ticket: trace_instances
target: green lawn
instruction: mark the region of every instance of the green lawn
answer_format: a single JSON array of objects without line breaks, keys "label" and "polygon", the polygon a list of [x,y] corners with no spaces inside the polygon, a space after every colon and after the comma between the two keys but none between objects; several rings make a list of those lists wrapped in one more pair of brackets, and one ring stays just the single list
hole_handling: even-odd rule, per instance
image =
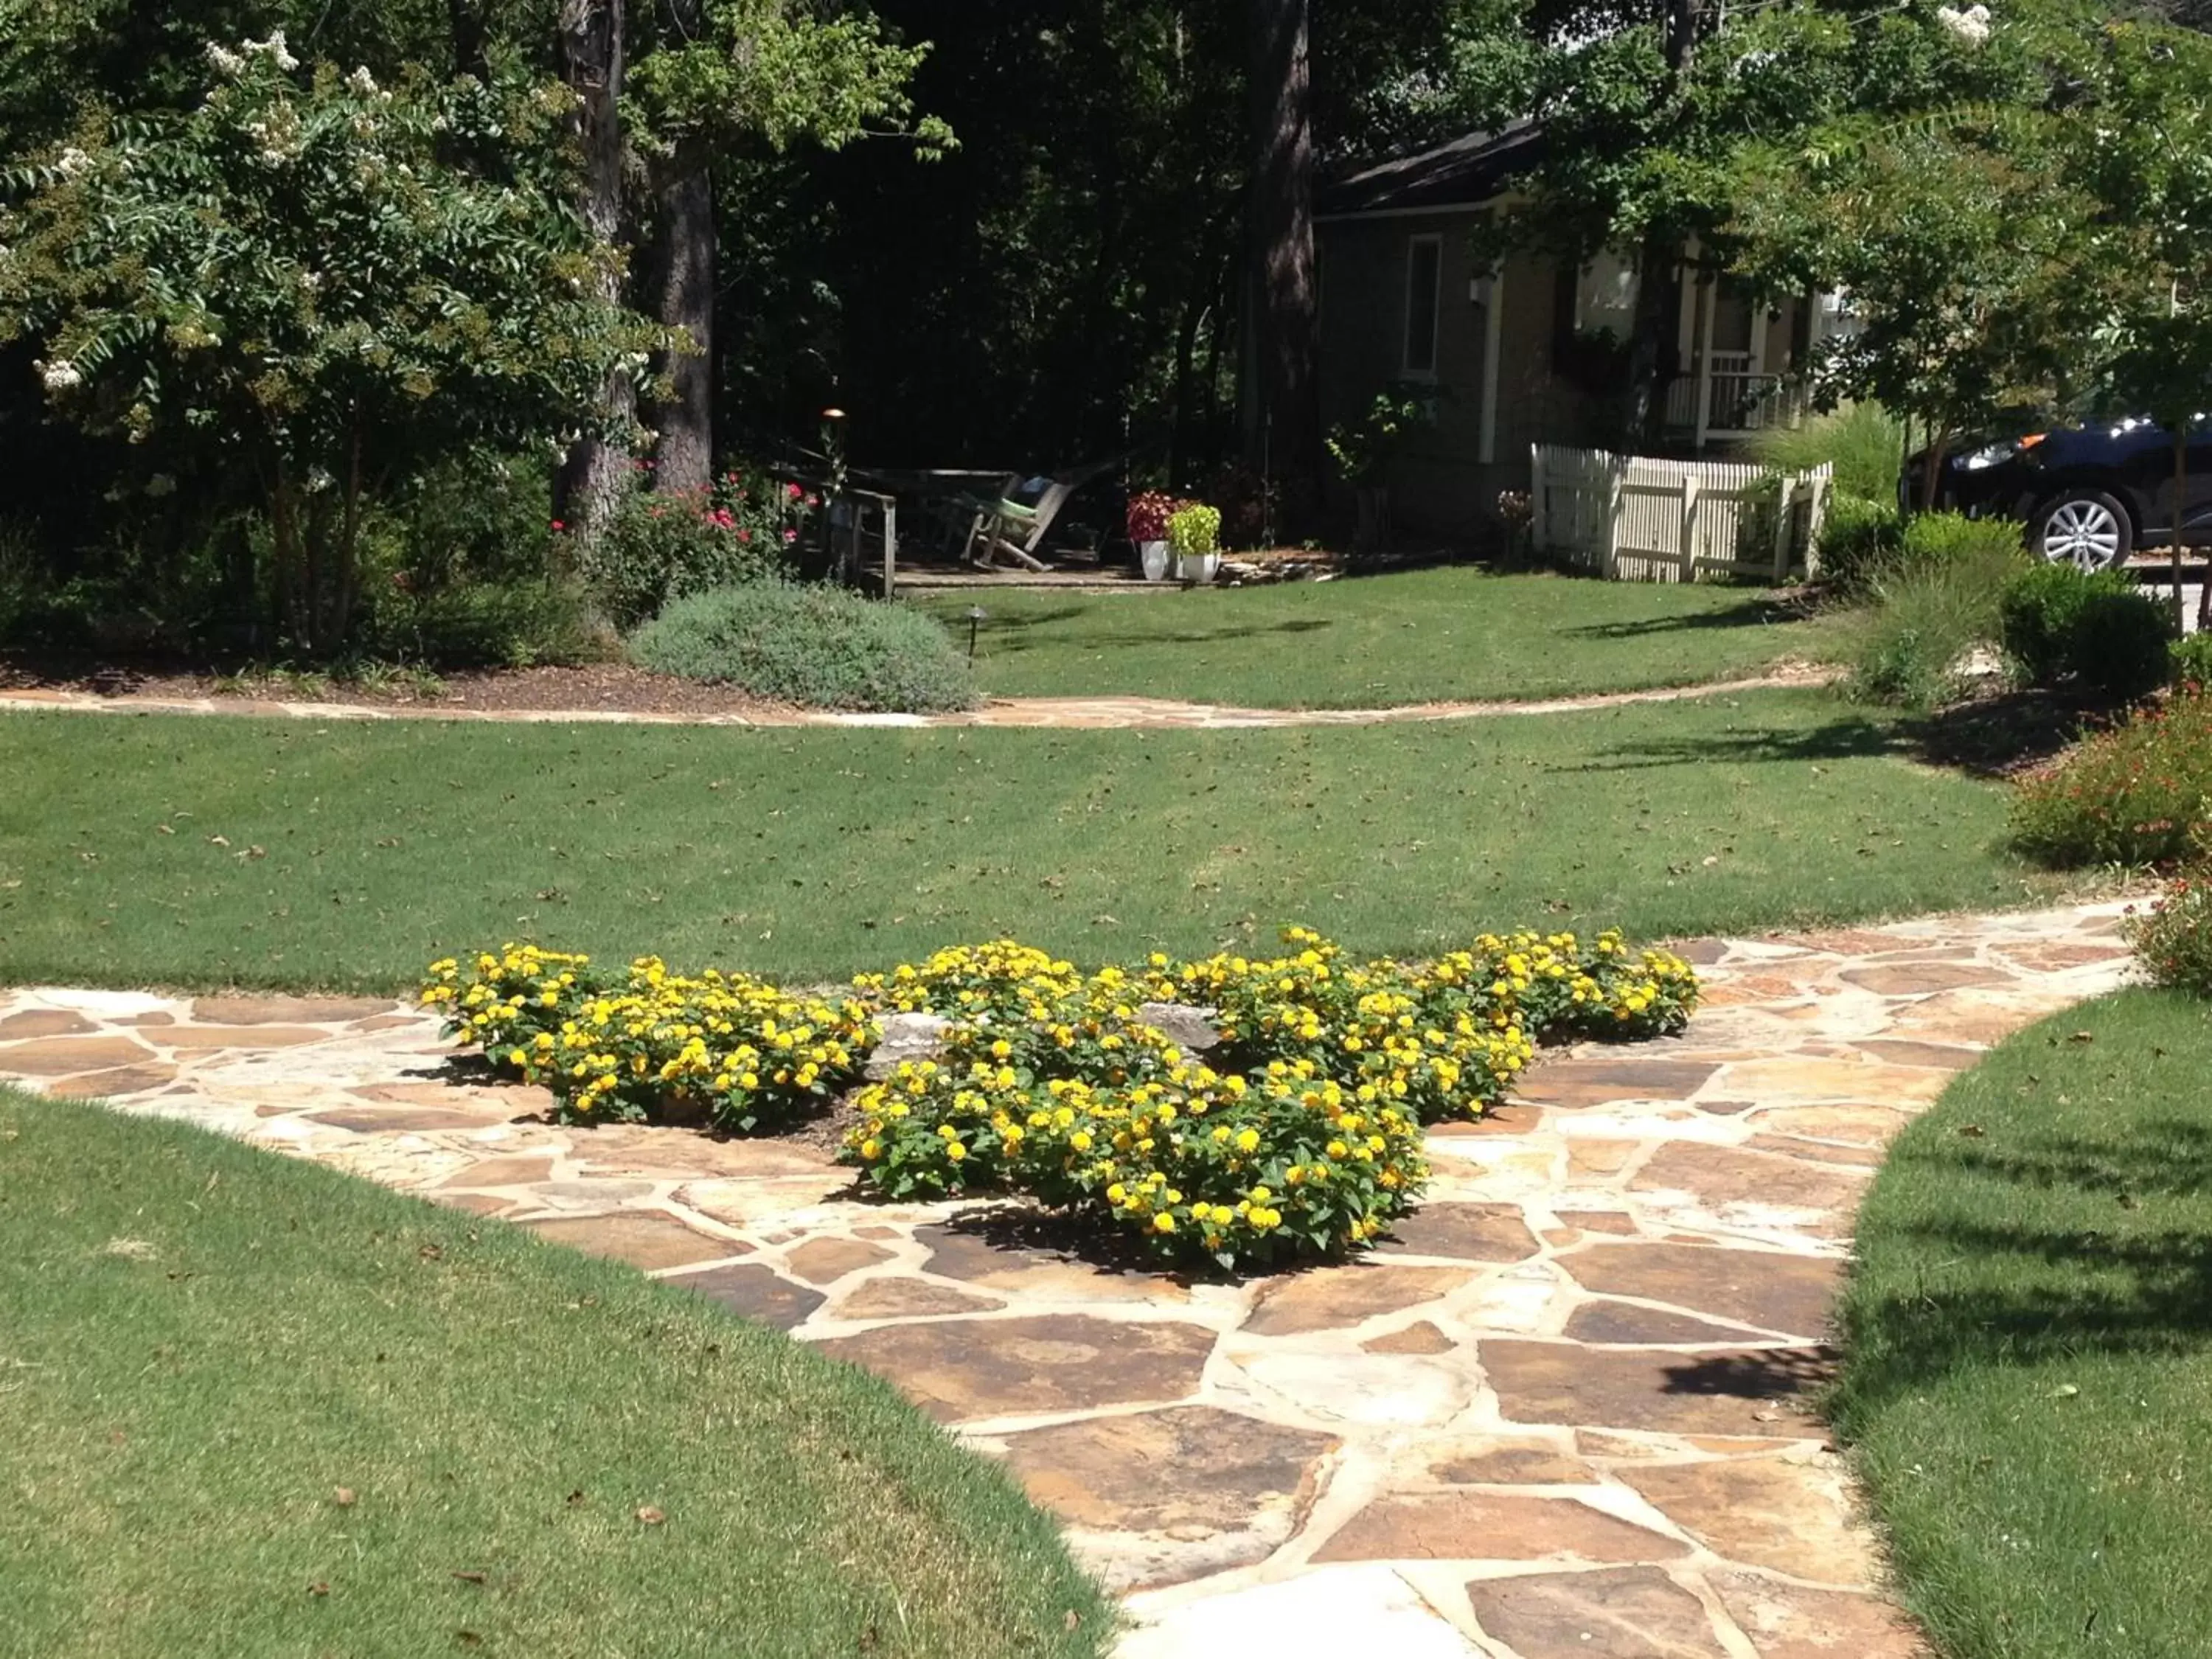
[{"label": "green lawn", "polygon": [[968,607],[979,603],[990,615],[980,630],[975,662],[983,689],[1000,696],[1139,695],[1255,707],[1359,708],[1445,700],[1519,700],[1722,681],[1755,675],[1784,658],[1817,654],[1824,623],[1785,620],[1754,591],[1726,586],[1618,583],[1551,574],[1500,575],[1457,568],[1256,588],[1088,596],[1013,590],[934,598],[925,602],[966,641]]},{"label": "green lawn", "polygon": [[2152,991],[2130,991],[2060,1016],[2006,1042],[1899,1139],[1860,1216],[1857,1270],[1844,1302],[1846,1372],[1835,1405],[1893,1542],[1904,1592],[1949,1659],[2202,1659],[2212,1643],[2212,1127],[2204,1079],[2212,1067],[2212,1006]]},{"label": "green lawn", "polygon": [[643,951],[817,981],[913,957],[948,942],[1013,933],[1088,962],[1271,941],[1282,923],[1310,921],[1364,951],[1421,952],[1502,923],[1620,924],[1647,937],[2019,902],[2045,890],[2001,851],[2004,801],[1996,788],[1913,764],[1885,721],[1813,690],[1407,726],[1209,732],[820,730],[268,722],[229,719],[6,714],[0,730],[0,981],[398,988],[436,955],[526,937],[614,957]]},{"label": "green lawn", "polygon": [[860,1654],[1096,1659],[1109,1629],[1106,1603],[1070,1564],[1054,1528],[995,1468],[957,1448],[877,1380],[624,1269],[339,1175],[181,1127],[0,1093],[0,1654],[49,1659],[219,1653],[229,1659],[320,1655],[699,1656],[841,1659]]}]

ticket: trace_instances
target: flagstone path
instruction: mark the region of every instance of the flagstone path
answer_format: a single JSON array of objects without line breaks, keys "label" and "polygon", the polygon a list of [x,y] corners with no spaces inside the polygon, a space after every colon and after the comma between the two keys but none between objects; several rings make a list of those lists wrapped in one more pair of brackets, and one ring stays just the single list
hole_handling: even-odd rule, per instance
[{"label": "flagstone path", "polygon": [[295,702],[229,696],[182,697],[41,689],[0,690],[0,710],[127,714],[178,714],[369,722],[416,720],[530,724],[572,723],[704,726],[930,728],[1220,730],[1421,723],[1507,715],[1546,714],[1826,684],[1835,677],[1831,670],[1801,665],[1755,678],[1705,684],[1522,702],[1446,702],[1366,709],[1259,709],[1133,696],[991,699],[972,711],[933,715],[793,709],[772,712],[672,714],[611,710],[477,709],[438,704]]},{"label": "flagstone path", "polygon": [[1008,1466],[1065,1524],[1078,1553],[1128,1597],[1125,1659],[1369,1654],[1420,1659],[1906,1659],[1920,1649],[1879,1594],[1877,1558],[1837,1457],[1801,1401],[1830,1365],[1824,1330],[1856,1200],[1887,1139],[1987,1046],[2031,1020],[2119,983],[2127,968],[2115,904],[1686,946],[1708,978],[1707,1004],[1682,1039],[1547,1058],[1492,1118],[1434,1132],[1431,1195],[1370,1261],[1228,1286],[1098,1270],[1060,1252],[1018,1212],[971,1205],[870,1205],[822,1152],[790,1142],[722,1142],[680,1128],[555,1127],[531,1091],[473,1082],[424,1017],[384,1000],[204,998],[44,989],[0,992],[0,1077],[206,1125],[623,1261],[889,1376],[925,1410]]}]

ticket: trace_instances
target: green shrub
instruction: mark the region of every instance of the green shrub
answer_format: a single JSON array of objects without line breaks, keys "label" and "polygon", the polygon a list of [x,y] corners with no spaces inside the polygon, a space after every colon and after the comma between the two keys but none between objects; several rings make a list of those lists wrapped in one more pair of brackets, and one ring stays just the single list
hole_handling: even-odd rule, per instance
[{"label": "green shrub", "polygon": [[606,657],[611,644],[579,592],[570,586],[533,576],[499,582],[471,581],[416,598],[405,594],[380,607],[368,645],[372,655],[447,668],[511,668],[571,665]]},{"label": "green shrub", "polygon": [[2193,687],[2178,691],[2160,707],[2139,708],[2118,725],[2085,740],[2047,770],[2023,782],[2015,793],[2013,811],[2014,837],[2024,852],[2054,867],[2172,865],[2212,848],[2212,690]]},{"label": "green shrub", "polygon": [[2172,641],[2169,647],[2169,680],[2176,685],[2212,688],[2212,633],[2201,632]]},{"label": "green shrub", "polygon": [[2136,587],[2124,573],[2112,572],[2100,576],[2075,622],[2070,641],[2072,672],[2082,683],[2114,702],[2137,702],[2166,683],[2171,667],[2173,632],[2167,608]]},{"label": "green shrub", "polygon": [[1892,503],[1898,498],[1904,450],[1903,426],[1878,404],[1868,400],[1809,417],[1796,428],[1776,428],[1759,434],[1753,445],[1753,457],[1766,470],[1784,475],[1807,472],[1824,464],[1832,465],[1834,491],[1875,503]]},{"label": "green shrub", "polygon": [[[788,551],[815,501],[769,478],[732,471],[705,491],[647,490],[642,484],[626,496],[605,532],[579,557],[579,572],[596,603],[617,626],[626,630],[659,614],[668,605],[696,594],[791,574]],[[641,481],[650,476],[650,463],[639,463]]]},{"label": "green shrub", "polygon": [[2001,599],[2002,643],[2020,674],[2033,685],[2051,686],[2072,670],[2075,656],[2075,630],[2081,614],[2089,599],[2095,579],[2070,563],[2039,562],[2020,572],[2007,583]]},{"label": "green shrub", "polygon": [[1935,707],[1956,694],[1960,661],[1978,647],[1994,645],[2001,635],[2001,599],[2008,580],[2027,561],[2018,525],[1999,520],[1971,520],[1955,514],[1917,514],[1906,525],[1896,553],[1877,567],[1864,611],[1847,633],[1849,669],[1845,690],[1857,700],[1918,708]]},{"label": "green shrub", "polygon": [[1898,550],[1903,537],[1904,523],[1896,507],[1886,502],[1869,500],[1838,490],[1832,495],[1816,544],[1814,574],[1838,592],[1853,594],[1863,592]]},{"label": "green shrub", "polygon": [[2127,932],[2142,968],[2158,985],[2212,999],[2212,881],[2201,872],[2176,881],[2149,911],[2131,915]]},{"label": "green shrub", "polygon": [[1971,519],[1955,512],[1917,513],[1906,520],[1892,567],[1900,574],[1938,568],[1954,569],[1985,579],[1990,578],[1990,617],[1995,619],[1997,594],[2004,578],[2025,566],[2027,561],[2022,526],[2013,520]]},{"label": "green shrub", "polygon": [[813,707],[888,712],[928,712],[966,708],[976,701],[970,667],[941,625],[919,610],[868,599],[837,586],[768,580],[706,592],[678,602],[631,638],[633,660],[648,670],[736,687],[757,696]]},{"label": "green shrub", "polygon": [[0,520],[0,644],[11,641],[19,625],[30,615],[43,590],[42,570],[36,540],[28,529],[11,520]]},{"label": "green shrub", "polygon": [[2137,701],[2166,682],[2172,669],[2172,631],[2165,607],[2142,592],[2125,572],[2085,573],[2069,563],[2034,565],[2014,576],[2006,585],[2000,604],[2003,647],[2022,676],[2033,684],[2049,687],[2070,680],[2114,701]]}]

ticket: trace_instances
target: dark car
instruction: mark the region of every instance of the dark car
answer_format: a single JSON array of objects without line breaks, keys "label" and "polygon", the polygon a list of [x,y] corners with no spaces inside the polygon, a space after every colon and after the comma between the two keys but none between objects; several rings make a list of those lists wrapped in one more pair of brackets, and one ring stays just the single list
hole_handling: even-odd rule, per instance
[{"label": "dark car", "polygon": [[[2106,424],[2061,428],[1963,449],[1946,459],[1934,503],[1978,517],[2013,517],[2027,523],[2029,547],[2045,559],[2099,571],[2122,564],[2136,547],[2170,542],[2173,525],[2174,456],[2170,430],[2148,420],[2124,419]],[[2201,417],[2191,424],[2181,522],[2185,543],[2212,544],[2212,420]],[[1908,507],[1922,499],[1928,458],[1924,451],[1909,462],[1902,493]]]}]

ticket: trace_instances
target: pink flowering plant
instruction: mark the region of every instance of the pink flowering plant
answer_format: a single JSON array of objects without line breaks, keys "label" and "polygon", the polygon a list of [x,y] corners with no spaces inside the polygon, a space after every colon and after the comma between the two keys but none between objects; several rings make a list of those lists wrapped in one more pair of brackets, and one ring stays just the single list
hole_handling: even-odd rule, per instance
[{"label": "pink flowering plant", "polygon": [[[786,575],[808,518],[820,508],[819,498],[801,486],[746,470],[728,470],[703,489],[674,490],[655,487],[652,461],[635,463],[635,484],[603,538],[580,559],[580,574],[608,618],[626,630],[657,615],[671,602],[694,593]],[[555,523],[556,534],[566,533],[566,526]]]},{"label": "pink flowering plant", "polygon": [[2143,969],[2156,984],[2212,999],[2212,878],[2202,872],[2194,876],[2178,878],[2149,910],[2131,912],[2127,930]]},{"label": "pink flowering plant", "polygon": [[2015,838],[2024,851],[2054,867],[2121,866],[2178,868],[2212,852],[2212,690],[2185,684],[2160,704],[2147,705],[2078,744],[2052,766],[2022,781],[2012,803]]},{"label": "pink flowering plant", "polygon": [[1126,521],[1129,541],[1137,545],[1166,540],[1168,521],[1184,503],[1164,491],[1147,490],[1129,496],[1127,507]]}]

